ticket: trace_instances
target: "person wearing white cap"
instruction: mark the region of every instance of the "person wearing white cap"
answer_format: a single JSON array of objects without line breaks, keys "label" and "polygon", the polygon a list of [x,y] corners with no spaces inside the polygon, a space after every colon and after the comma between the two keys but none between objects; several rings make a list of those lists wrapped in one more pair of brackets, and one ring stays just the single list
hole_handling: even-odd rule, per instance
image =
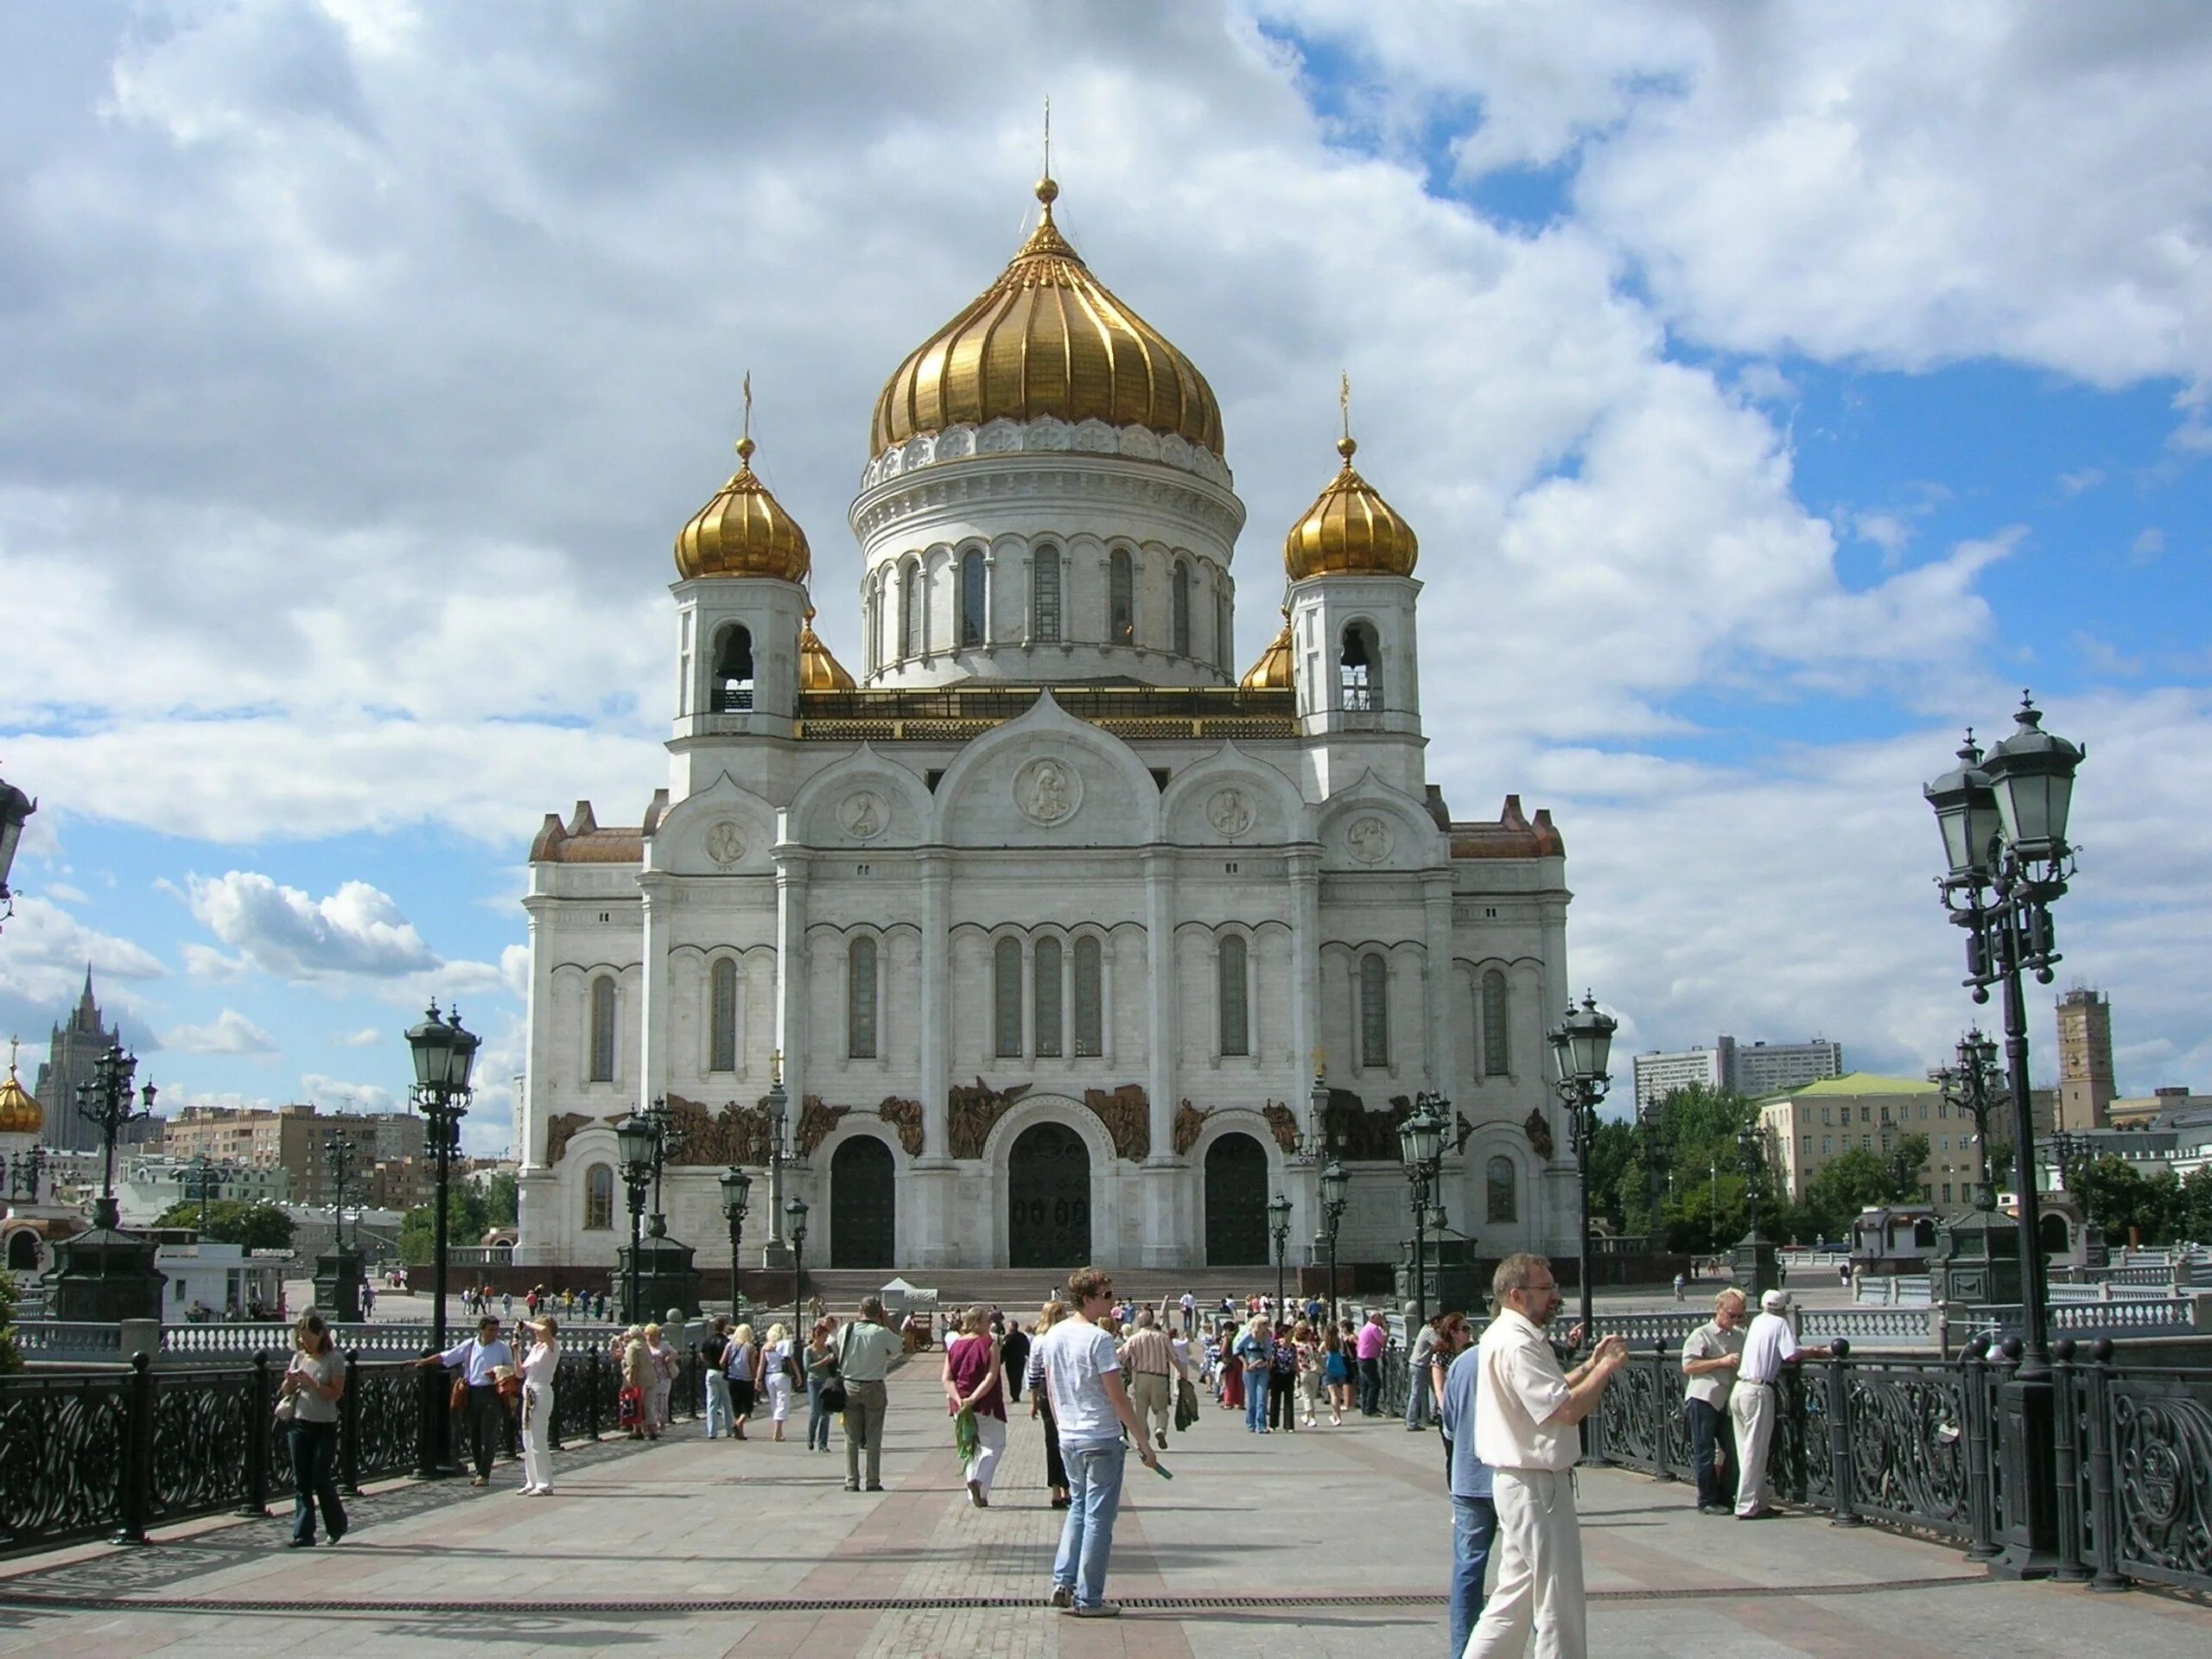
[{"label": "person wearing white cap", "polygon": [[1767,1500],[1768,1457],[1776,1420],[1777,1385],[1783,1367],[1806,1358],[1827,1358],[1829,1350],[1801,1348],[1786,1313],[1790,1302],[1787,1292],[1770,1288],[1760,1297],[1761,1312],[1753,1319],[1747,1332],[1728,1405],[1738,1453],[1738,1486],[1735,1512],[1738,1520],[1759,1519],[1774,1513]]}]

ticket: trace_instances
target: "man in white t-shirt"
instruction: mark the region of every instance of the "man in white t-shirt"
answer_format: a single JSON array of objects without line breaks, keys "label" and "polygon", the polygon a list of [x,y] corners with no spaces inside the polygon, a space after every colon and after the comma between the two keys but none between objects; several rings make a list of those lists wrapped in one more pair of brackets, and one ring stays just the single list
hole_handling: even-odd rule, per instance
[{"label": "man in white t-shirt", "polygon": [[1114,1305],[1110,1276],[1092,1267],[1070,1274],[1067,1301],[1073,1313],[1037,1339],[1032,1365],[1042,1367],[1071,1495],[1053,1568],[1050,1605],[1084,1618],[1117,1617],[1121,1607],[1103,1599],[1103,1591],[1122,1481],[1126,1448],[1120,1436],[1125,1428],[1145,1467],[1156,1467],[1156,1458],[1122,1380],[1114,1339],[1096,1323]]},{"label": "man in white t-shirt", "polygon": [[1734,1513],[1739,1520],[1759,1520],[1775,1513],[1769,1503],[1766,1484],[1768,1456],[1776,1420],[1777,1387],[1782,1369],[1807,1358],[1827,1358],[1829,1349],[1801,1347],[1787,1316],[1789,1295],[1780,1289],[1769,1289],[1761,1297],[1761,1313],[1753,1319],[1747,1332],[1728,1403],[1738,1452],[1738,1487]]}]

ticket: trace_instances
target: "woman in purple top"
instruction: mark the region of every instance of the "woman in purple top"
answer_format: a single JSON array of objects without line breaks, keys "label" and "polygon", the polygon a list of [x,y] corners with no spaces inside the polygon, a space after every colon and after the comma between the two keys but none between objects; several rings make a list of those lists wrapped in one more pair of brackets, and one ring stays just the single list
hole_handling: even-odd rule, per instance
[{"label": "woman in purple top", "polygon": [[950,1414],[957,1417],[963,1408],[973,1412],[977,1431],[976,1446],[965,1471],[967,1487],[974,1507],[988,1508],[988,1492],[1007,1433],[997,1342],[989,1332],[990,1309],[980,1302],[968,1309],[960,1321],[959,1334],[947,1338],[942,1376]]}]

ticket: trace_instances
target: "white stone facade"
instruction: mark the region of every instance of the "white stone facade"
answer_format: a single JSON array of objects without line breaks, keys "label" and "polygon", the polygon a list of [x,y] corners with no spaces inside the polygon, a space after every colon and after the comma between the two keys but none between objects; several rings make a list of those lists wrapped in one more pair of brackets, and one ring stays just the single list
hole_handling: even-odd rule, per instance
[{"label": "white stone facade", "polygon": [[[953,429],[893,448],[870,463],[850,518],[865,555],[859,690],[804,690],[803,587],[765,575],[679,581],[671,780],[634,829],[601,829],[588,804],[546,825],[531,853],[530,1036],[518,1263],[608,1265],[628,1235],[612,1124],[663,1096],[694,1125],[694,1147],[666,1182],[668,1227],[710,1267],[728,1260],[716,1179],[730,1158],[755,1166],[747,1259],[766,1235],[763,1109],[779,1065],[799,1154],[785,1180],[812,1207],[807,1261],[830,1266],[1249,1265],[1273,1193],[1293,1203],[1293,1262],[1312,1260],[1330,1133],[1353,1179],[1339,1260],[1396,1260],[1411,1230],[1391,1115],[1424,1090],[1446,1096],[1468,1134],[1447,1153],[1442,1206],[1484,1254],[1566,1247],[1575,1221],[1572,1165],[1543,1033],[1567,1003],[1565,850],[1547,815],[1453,823],[1425,779],[1414,634],[1417,581],[1389,574],[1318,575],[1290,586],[1294,683],[1255,692],[1237,687],[1230,567],[1244,514],[1220,458],[1169,435],[1044,418]],[[750,679],[729,681],[728,640],[742,639]],[[1356,630],[1361,674],[1338,660]]]}]

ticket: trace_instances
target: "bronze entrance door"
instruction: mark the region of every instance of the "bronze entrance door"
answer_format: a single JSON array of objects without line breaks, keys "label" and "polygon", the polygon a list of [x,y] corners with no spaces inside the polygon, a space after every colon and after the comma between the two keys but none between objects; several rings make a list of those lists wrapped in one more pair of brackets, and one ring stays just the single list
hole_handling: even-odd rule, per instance
[{"label": "bronze entrance door", "polygon": [[1205,1161],[1206,1263],[1211,1267],[1265,1266],[1270,1262],[1267,1212],[1267,1157],[1258,1141],[1247,1134],[1223,1134],[1209,1147]]},{"label": "bronze entrance door", "polygon": [[871,1136],[862,1135],[840,1144],[831,1160],[830,1266],[837,1268],[888,1268],[895,1266],[895,1178],[893,1159],[887,1146]]},{"label": "bronze entrance door", "polygon": [[1087,1264],[1091,1259],[1089,1155],[1081,1136],[1063,1124],[1046,1122],[1033,1125],[1019,1136],[1010,1151],[1007,1178],[1008,1264],[1014,1268],[1066,1268]]}]

